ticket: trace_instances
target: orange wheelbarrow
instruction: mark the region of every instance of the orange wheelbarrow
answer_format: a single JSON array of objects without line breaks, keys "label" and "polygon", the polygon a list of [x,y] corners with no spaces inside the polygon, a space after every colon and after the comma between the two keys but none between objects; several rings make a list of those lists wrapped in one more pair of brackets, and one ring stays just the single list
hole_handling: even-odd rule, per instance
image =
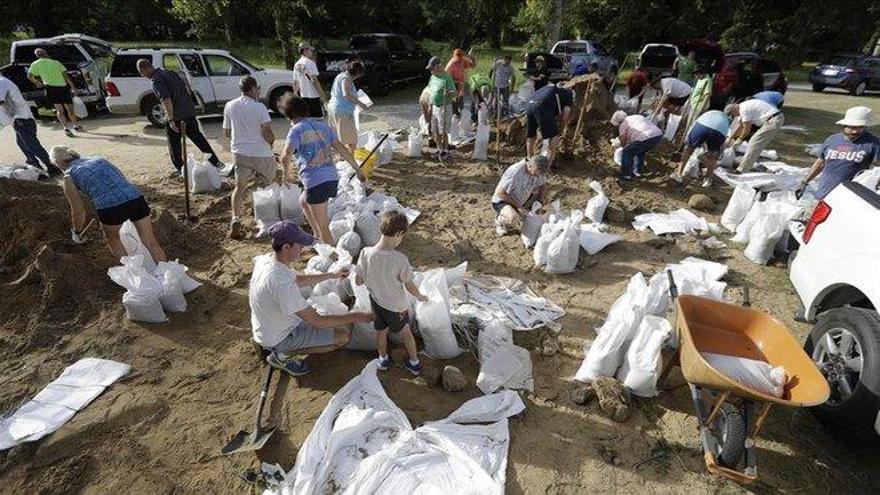
[{"label": "orange wheelbarrow", "polygon": [[[707,468],[711,473],[745,483],[757,480],[755,441],[773,404],[791,407],[810,407],[824,403],[831,392],[826,380],[785,325],[766,313],[750,308],[746,288],[743,307],[689,294],[678,296],[672,273],[667,270],[671,295],[676,307],[676,329],[679,339],[677,358],[668,363],[664,376],[677,361],[690,388],[699,423],[702,447]],[[783,366],[788,376],[782,397],[771,396],[746,386],[722,374],[707,362],[701,353],[714,353],[767,362],[773,367]]]}]

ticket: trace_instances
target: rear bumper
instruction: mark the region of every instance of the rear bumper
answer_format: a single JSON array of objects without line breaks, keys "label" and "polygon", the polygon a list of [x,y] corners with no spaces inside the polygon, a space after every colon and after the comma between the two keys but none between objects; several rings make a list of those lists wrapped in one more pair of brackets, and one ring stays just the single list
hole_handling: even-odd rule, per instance
[{"label": "rear bumper", "polygon": [[855,83],[846,73],[835,76],[827,76],[820,74],[812,73],[809,77],[810,83],[828,87],[850,88]]},{"label": "rear bumper", "polygon": [[141,112],[138,104],[127,101],[120,97],[106,97],[106,106],[111,113],[118,114],[140,114]]}]

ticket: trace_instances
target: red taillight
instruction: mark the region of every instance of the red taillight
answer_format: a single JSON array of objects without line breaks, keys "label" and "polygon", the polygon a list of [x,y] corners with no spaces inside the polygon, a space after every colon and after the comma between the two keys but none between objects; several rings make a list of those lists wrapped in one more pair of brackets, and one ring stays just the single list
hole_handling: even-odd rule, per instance
[{"label": "red taillight", "polygon": [[119,97],[120,93],[116,85],[112,82],[106,82],[105,84],[108,95],[112,97]]},{"label": "red taillight", "polygon": [[819,201],[807,224],[803,234],[803,243],[807,244],[814,233],[816,228],[822,223],[826,221],[832,210],[830,206],[823,201]]}]

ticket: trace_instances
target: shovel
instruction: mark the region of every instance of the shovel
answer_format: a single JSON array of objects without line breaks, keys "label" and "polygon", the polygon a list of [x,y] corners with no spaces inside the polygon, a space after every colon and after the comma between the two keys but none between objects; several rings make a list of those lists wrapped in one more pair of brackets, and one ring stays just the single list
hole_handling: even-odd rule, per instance
[{"label": "shovel", "polygon": [[254,430],[252,433],[242,430],[237,433],[232,440],[221,449],[221,455],[228,455],[242,452],[255,451],[261,449],[275,431],[275,426],[264,430],[261,424],[261,418],[268,392],[274,370],[275,369],[268,365],[268,371],[265,382],[259,397]]},{"label": "shovel", "polygon": [[[362,168],[367,162],[379,149],[389,136],[387,132],[381,138],[377,144],[361,162],[358,166],[358,170],[362,169]],[[373,192],[371,188],[366,187],[366,184],[364,187],[365,195],[368,196]]]}]

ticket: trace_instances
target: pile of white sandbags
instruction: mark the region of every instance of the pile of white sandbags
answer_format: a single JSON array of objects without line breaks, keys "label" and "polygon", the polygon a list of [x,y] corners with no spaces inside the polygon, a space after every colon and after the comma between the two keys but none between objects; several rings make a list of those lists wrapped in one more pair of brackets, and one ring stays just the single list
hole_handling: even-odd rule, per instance
[{"label": "pile of white sandbags", "polygon": [[0,165],[0,178],[21,180],[28,181],[36,181],[41,176],[49,176],[42,169],[26,164],[14,164],[10,165]]},{"label": "pile of white sandbags", "polygon": [[[609,245],[619,241],[622,237],[604,232],[608,227],[600,222],[609,201],[598,182],[593,181],[590,185],[597,193],[589,202],[585,210],[574,210],[568,213],[563,213],[558,200],[551,205],[552,213],[539,215],[535,207],[523,220],[521,235],[524,245],[529,248],[534,246],[533,256],[536,267],[542,267],[546,273],[571,273],[576,268],[581,247],[589,255],[594,255]],[[594,223],[580,223],[589,217]]]},{"label": "pile of white sandbags", "polygon": [[207,154],[201,161],[195,159],[191,154],[187,159],[188,165],[190,189],[193,194],[211,192],[220,188],[223,180],[217,167],[213,166],[208,160]]},{"label": "pile of white sandbags", "polygon": [[108,269],[108,274],[114,282],[126,289],[123,299],[127,318],[131,320],[152,323],[161,323],[167,321],[166,312],[184,312],[187,308],[185,294],[194,290],[201,285],[186,274],[187,267],[177,261],[157,263],[155,271],[149,271],[145,268],[143,255],[138,254],[133,256],[125,256],[120,259],[121,265]]},{"label": "pile of white sandbags", "polygon": [[300,225],[305,222],[305,216],[300,203],[300,197],[303,191],[295,184],[281,185],[274,183],[266,187],[254,190],[252,194],[254,206],[254,214],[258,229],[256,237],[262,237],[266,235],[271,227],[282,220],[288,220],[293,221]]}]

